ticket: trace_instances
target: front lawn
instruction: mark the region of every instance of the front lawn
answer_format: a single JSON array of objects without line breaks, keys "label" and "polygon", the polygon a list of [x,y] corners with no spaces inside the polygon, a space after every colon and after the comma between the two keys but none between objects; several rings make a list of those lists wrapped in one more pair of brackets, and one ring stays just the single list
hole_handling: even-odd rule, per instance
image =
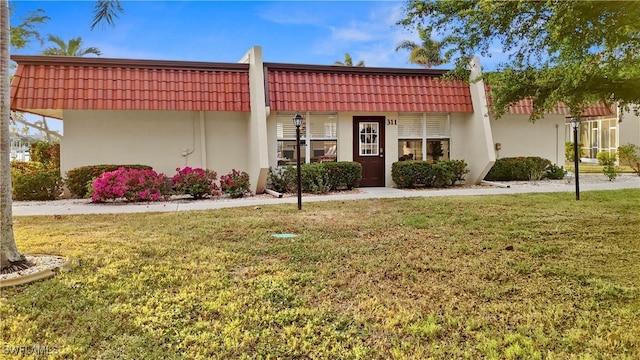
[{"label": "front lawn", "polygon": [[[0,305],[0,335],[4,352],[23,347],[47,348],[51,358],[110,359],[303,358],[329,359],[456,358],[534,359],[539,358],[640,358],[640,189],[583,193],[580,202],[570,193],[305,203],[300,213],[293,204],[195,212],[49,217],[14,217],[17,243],[24,252],[72,255],[80,262],[76,267],[49,280],[2,290]],[[275,238],[277,233],[298,233],[296,238]]]},{"label": "front lawn", "polygon": [[[580,173],[587,173],[591,174],[592,173],[603,174],[603,166],[598,164],[580,163],[579,168]],[[629,166],[622,165],[620,166],[616,166],[618,173],[634,173],[634,170]],[[573,162],[564,164],[566,170],[574,172],[575,167]]]}]

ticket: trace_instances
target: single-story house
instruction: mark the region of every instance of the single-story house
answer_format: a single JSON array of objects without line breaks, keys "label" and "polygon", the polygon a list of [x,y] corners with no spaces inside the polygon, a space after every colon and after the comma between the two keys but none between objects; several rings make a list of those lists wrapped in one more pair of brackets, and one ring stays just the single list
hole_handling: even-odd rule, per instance
[{"label": "single-story house", "polygon": [[[64,136],[61,142],[61,171],[92,164],[144,164],[172,176],[176,168],[186,166],[208,168],[224,174],[234,168],[248,172],[255,192],[263,192],[269,167],[295,163],[296,145],[293,118],[297,112],[303,115],[301,162],[356,161],[363,165],[362,186],[393,186],[390,166],[401,158],[426,159],[464,159],[469,165],[468,182],[479,183],[498,157],[529,155],[542,156],[560,164],[564,164],[564,143],[569,133],[566,127],[566,109],[534,123],[527,122],[526,104],[515,105],[509,115],[497,120],[489,115],[485,84],[442,79],[443,70],[329,66],[271,63],[263,61],[261,47],[254,47],[237,63],[224,63],[38,56],[12,56],[18,64],[11,87],[11,109],[63,119]],[[631,123],[637,132],[629,142],[640,143],[639,119],[604,122],[601,117],[615,119],[609,108],[594,108],[594,118],[599,127],[609,126],[608,136],[618,144],[623,138],[621,124]],[[471,77],[481,72],[478,61],[473,60]],[[603,148],[613,147],[612,142],[602,143]]]}]

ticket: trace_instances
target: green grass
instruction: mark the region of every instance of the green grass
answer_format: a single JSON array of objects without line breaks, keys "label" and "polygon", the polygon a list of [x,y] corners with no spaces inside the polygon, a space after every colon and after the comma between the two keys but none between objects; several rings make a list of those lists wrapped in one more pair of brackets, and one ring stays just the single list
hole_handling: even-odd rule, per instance
[{"label": "green grass", "polygon": [[[294,204],[197,212],[15,218],[16,241],[25,253],[46,253],[75,256],[80,265],[49,280],[2,290],[0,305],[1,346],[47,346],[56,350],[50,358],[112,359],[301,358],[344,359],[437,358],[541,359],[546,358],[639,359],[640,353],[640,190],[585,192],[578,203],[571,193],[307,203],[299,213]],[[277,239],[272,233],[299,233],[295,239]]]},{"label": "green grass", "polygon": [[[579,163],[579,170],[581,174],[584,173],[586,174],[589,173],[603,174],[603,165],[584,163]],[[634,170],[629,166],[621,165],[623,166],[617,166],[618,173],[634,173]],[[575,168],[573,161],[572,163],[567,162],[565,165],[565,169],[573,172]]]}]

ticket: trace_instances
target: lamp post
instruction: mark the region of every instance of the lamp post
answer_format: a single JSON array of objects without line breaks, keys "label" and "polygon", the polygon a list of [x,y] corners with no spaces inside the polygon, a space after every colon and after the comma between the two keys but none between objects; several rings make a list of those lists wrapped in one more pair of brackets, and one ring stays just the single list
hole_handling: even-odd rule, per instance
[{"label": "lamp post", "polygon": [[297,190],[298,210],[301,210],[302,206],[302,197],[301,180],[300,145],[300,128],[302,124],[303,118],[297,111],[293,119],[294,124],[296,128],[296,154],[297,176]]},{"label": "lamp post", "polygon": [[571,119],[571,123],[573,127],[574,153],[575,190],[576,194],[576,200],[580,200],[579,179],[579,151],[578,138],[579,118],[575,117]]}]

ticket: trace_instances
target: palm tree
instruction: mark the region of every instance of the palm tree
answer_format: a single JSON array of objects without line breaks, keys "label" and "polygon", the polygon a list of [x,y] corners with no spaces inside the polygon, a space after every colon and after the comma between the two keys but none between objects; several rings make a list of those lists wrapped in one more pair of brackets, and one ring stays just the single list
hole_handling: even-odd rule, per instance
[{"label": "palm tree", "polygon": [[49,47],[42,52],[43,55],[61,56],[65,56],[80,57],[90,54],[94,54],[98,56],[102,54],[100,50],[96,47],[92,47],[82,48],[82,41],[81,37],[73,38],[66,42],[61,38],[57,36],[53,35],[48,35],[48,41],[54,43],[56,46]]},{"label": "palm tree", "polygon": [[[348,53],[345,53],[344,56],[344,62],[338,61],[335,62],[334,65],[344,66],[348,66],[351,67],[355,65],[353,65],[353,61],[351,57]],[[365,67],[365,65],[364,61],[360,60],[355,66],[358,67]]]},{"label": "palm tree", "polygon": [[10,82],[9,67],[10,59],[9,55],[10,49],[10,42],[9,9],[8,0],[1,0],[0,7],[0,77],[1,84],[0,89],[1,100],[0,105],[0,224],[0,270],[5,271],[27,266],[25,257],[18,250],[14,238],[12,218],[12,189],[10,169],[10,97],[9,90]]},{"label": "palm tree", "polygon": [[435,40],[431,39],[430,32],[426,29],[419,27],[418,30],[422,44],[420,45],[412,41],[406,40],[397,45],[395,50],[405,49],[410,51],[409,60],[410,63],[421,65],[428,69],[434,66],[440,65],[444,63],[445,59],[441,56],[442,44]]},{"label": "palm tree", "polygon": [[[12,271],[23,266],[27,266],[26,259],[18,250],[14,238],[12,218],[12,197],[10,167],[10,90],[9,74],[11,34],[9,22],[10,17],[8,0],[0,0],[0,271]],[[113,17],[117,18],[117,13],[123,11],[118,0],[97,0],[94,10],[94,18],[90,29],[105,20],[111,27],[114,23]]]}]

